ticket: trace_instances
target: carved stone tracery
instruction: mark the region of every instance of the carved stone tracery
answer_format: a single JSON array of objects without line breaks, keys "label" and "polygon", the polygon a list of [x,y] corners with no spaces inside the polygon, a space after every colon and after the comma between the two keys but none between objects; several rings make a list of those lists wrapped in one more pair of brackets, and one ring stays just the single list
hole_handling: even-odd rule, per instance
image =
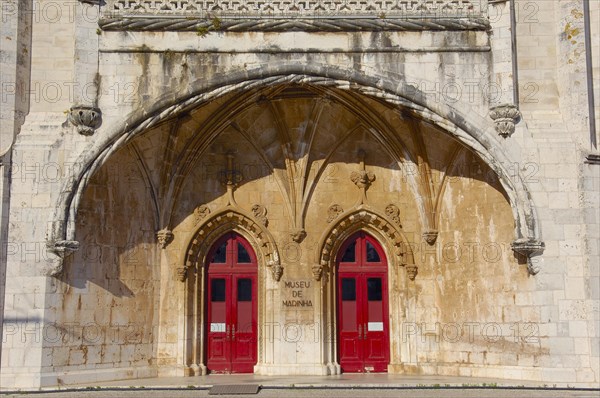
[{"label": "carved stone tracery", "polygon": [[386,242],[381,242],[390,249],[390,253],[393,257],[388,259],[391,264],[403,266],[409,265],[414,268],[407,268],[407,274],[412,281],[416,277],[417,269],[410,246],[406,244],[407,241],[400,229],[400,226],[386,216],[377,214],[377,213],[365,207],[359,206],[359,207],[341,216],[324,234],[321,239],[319,244],[318,263],[321,268],[320,270],[313,267],[313,274],[321,272],[325,269],[329,269],[331,262],[335,260],[335,255],[341,244],[353,233],[361,230],[370,231],[374,231],[386,238]]},{"label": "carved stone tracery", "polygon": [[279,280],[283,272],[283,268],[280,263],[280,259],[275,240],[268,230],[261,224],[249,215],[243,214],[240,210],[228,209],[224,209],[223,211],[213,215],[204,221],[192,238],[187,250],[182,269],[177,271],[180,280],[184,281],[188,269],[198,269],[204,266],[208,251],[214,242],[224,234],[230,231],[236,231],[248,238],[253,247],[257,248],[257,254],[260,258],[259,263],[271,268],[275,280]]},{"label": "carved stone tracery", "polygon": [[467,16],[486,11],[480,1],[470,0],[397,0],[363,1],[326,0],[314,1],[292,0],[275,0],[269,1],[253,0],[241,1],[219,0],[181,0],[177,1],[163,0],[107,0],[108,5],[105,12],[112,14],[117,13],[133,15],[138,14],[187,15],[191,14],[204,16],[209,14],[234,17],[267,15],[271,17],[296,16],[323,18],[329,16],[342,16],[371,15],[381,17],[406,16],[411,14],[415,16]]}]

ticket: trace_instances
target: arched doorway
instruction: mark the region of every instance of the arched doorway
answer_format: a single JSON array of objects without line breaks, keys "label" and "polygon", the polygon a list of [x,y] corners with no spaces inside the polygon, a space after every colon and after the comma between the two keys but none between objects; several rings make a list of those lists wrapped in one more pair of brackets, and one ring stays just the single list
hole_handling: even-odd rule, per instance
[{"label": "arched doorway", "polygon": [[255,253],[249,243],[241,236],[232,232],[221,237],[211,248],[207,257],[206,299],[207,307],[207,320],[205,328],[206,337],[206,363],[208,371],[216,373],[252,373],[257,360],[257,261]]},{"label": "arched doorway", "polygon": [[338,303],[337,320],[338,330],[337,334],[339,362],[342,372],[386,372],[389,362],[389,338],[387,284],[387,260],[379,243],[371,236],[363,232],[358,232],[349,238],[341,247],[337,257],[337,293]]}]

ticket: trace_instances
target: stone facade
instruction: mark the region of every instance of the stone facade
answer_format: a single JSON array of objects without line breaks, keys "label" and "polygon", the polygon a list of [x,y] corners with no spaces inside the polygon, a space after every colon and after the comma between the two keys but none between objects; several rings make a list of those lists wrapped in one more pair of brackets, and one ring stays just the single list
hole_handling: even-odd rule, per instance
[{"label": "stone facade", "polygon": [[[6,1],[2,10],[2,185],[2,256],[0,301],[4,312],[0,383],[6,389],[145,377],[206,374],[206,267],[209,248],[226,232],[237,232],[253,246],[258,261],[256,374],[340,374],[337,334],[337,263],[342,245],[353,233],[364,230],[381,244],[388,264],[389,373],[456,375],[537,381],[541,384],[599,387],[599,163],[598,158],[599,82],[599,36],[600,10],[598,2],[447,0],[391,1],[181,1],[34,2]],[[303,294],[311,307],[300,310],[281,304],[289,298],[286,283],[306,282]]]}]

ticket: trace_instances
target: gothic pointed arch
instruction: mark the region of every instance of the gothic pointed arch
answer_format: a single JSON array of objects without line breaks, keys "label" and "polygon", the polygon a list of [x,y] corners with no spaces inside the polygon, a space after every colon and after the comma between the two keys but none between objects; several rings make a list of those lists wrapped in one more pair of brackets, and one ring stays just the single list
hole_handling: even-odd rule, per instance
[{"label": "gothic pointed arch", "polygon": [[[335,257],[343,243],[353,234],[362,230],[372,235],[380,241],[386,252],[390,266],[405,266],[408,277],[412,280],[416,279],[417,269],[412,250],[405,235],[400,226],[399,220],[391,218],[366,205],[362,205],[341,213],[322,235],[317,246],[317,264],[321,271],[329,269],[335,264]],[[396,206],[391,205],[387,208]]]},{"label": "gothic pointed arch", "polygon": [[184,282],[190,269],[200,270],[206,262],[206,256],[211,246],[222,236],[228,232],[237,232],[246,239],[255,248],[259,266],[268,267],[271,271],[275,280],[279,280],[283,271],[276,243],[272,235],[262,222],[241,209],[235,209],[230,206],[212,215],[202,222],[192,235],[187,248],[183,265],[176,270],[180,281]]},{"label": "gothic pointed arch", "polygon": [[[73,172],[64,182],[55,204],[55,210],[48,225],[47,244],[48,250],[59,258],[55,267],[55,274],[60,273],[63,258],[80,246],[75,237],[75,220],[82,195],[92,175],[117,151],[137,136],[151,128],[182,115],[228,93],[248,91],[285,84],[294,84],[316,86],[328,89],[344,90],[374,98],[395,107],[399,107],[443,130],[448,135],[463,144],[477,155],[496,172],[513,210],[515,238],[513,250],[529,258],[542,253],[544,249],[538,216],[530,192],[520,173],[510,173],[509,168],[514,162],[502,141],[498,138],[493,125],[468,104],[461,103],[450,106],[441,102],[403,82],[402,76],[393,77],[374,73],[370,74],[355,70],[347,70],[321,64],[296,65],[284,62],[264,65],[256,69],[239,71],[234,69],[230,73],[212,76],[191,94],[184,97],[175,92],[166,94],[144,114],[132,113],[126,119],[104,126],[102,134],[95,135],[94,140],[74,162]],[[531,266],[530,273],[537,273],[540,268]]]}]

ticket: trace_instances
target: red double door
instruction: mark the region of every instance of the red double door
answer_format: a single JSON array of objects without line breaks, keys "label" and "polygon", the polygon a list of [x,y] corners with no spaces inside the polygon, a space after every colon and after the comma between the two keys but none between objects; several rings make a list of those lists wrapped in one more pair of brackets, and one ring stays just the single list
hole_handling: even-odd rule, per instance
[{"label": "red double door", "polygon": [[386,372],[389,361],[389,339],[388,316],[387,287],[387,263],[384,252],[376,240],[367,234],[361,232],[353,236],[345,242],[338,254],[338,275],[337,282],[338,312],[338,346],[339,362],[343,372]]},{"label": "red double door", "polygon": [[207,313],[206,333],[207,339],[206,359],[207,367],[212,373],[252,373],[257,360],[257,263],[255,254],[246,240],[235,233],[229,233],[214,244],[208,256],[207,279],[206,293]]}]

